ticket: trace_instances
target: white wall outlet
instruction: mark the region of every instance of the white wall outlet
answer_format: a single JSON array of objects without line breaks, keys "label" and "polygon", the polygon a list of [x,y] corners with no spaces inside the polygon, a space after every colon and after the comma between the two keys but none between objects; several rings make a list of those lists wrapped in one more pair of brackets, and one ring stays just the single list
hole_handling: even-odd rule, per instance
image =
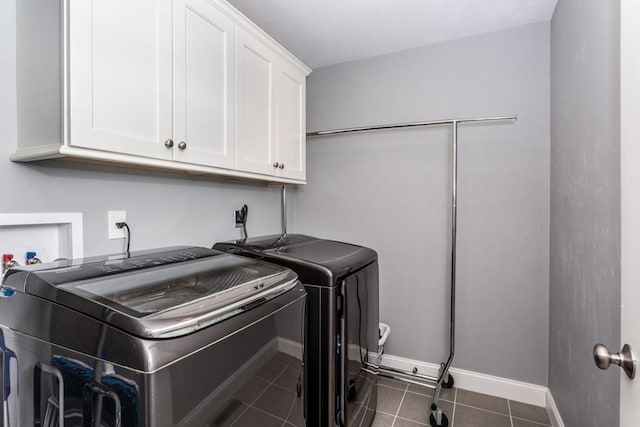
[{"label": "white wall outlet", "polygon": [[124,227],[119,229],[115,226],[117,222],[126,222],[126,211],[108,211],[108,239],[124,239],[126,236],[126,231]]}]

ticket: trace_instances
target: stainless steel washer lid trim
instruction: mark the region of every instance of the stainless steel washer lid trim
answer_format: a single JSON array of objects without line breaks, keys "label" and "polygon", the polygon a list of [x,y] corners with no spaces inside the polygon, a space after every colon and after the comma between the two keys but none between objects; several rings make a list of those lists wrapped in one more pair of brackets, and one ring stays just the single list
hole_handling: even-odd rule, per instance
[{"label": "stainless steel washer lid trim", "polygon": [[[213,303],[209,306],[195,311],[190,304],[178,308],[166,310],[147,317],[140,320],[140,325],[145,328],[139,331],[138,335],[156,339],[171,338],[184,335],[215,324],[250,309],[256,304],[268,301],[294,288],[297,282],[297,276],[291,272],[287,272],[290,280],[282,283],[281,277],[274,278],[275,284],[264,286],[265,290],[256,294],[252,294],[248,297],[238,297],[232,300],[226,299],[221,302],[215,303],[216,294],[198,301],[199,305],[204,305],[208,302]],[[257,290],[257,283],[243,285]]]}]

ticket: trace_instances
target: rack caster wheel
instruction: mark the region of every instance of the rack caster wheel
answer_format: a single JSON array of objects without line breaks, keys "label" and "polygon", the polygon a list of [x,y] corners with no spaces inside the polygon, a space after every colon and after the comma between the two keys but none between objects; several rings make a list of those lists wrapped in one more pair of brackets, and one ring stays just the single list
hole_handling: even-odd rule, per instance
[{"label": "rack caster wheel", "polygon": [[442,385],[443,387],[447,389],[451,389],[454,385],[454,378],[452,375],[448,374],[445,379],[445,380]]},{"label": "rack caster wheel", "polygon": [[430,416],[430,426],[433,427],[448,427],[449,424],[447,416],[442,411],[441,414],[441,422],[442,423],[438,424],[434,414],[434,412],[432,412]]}]

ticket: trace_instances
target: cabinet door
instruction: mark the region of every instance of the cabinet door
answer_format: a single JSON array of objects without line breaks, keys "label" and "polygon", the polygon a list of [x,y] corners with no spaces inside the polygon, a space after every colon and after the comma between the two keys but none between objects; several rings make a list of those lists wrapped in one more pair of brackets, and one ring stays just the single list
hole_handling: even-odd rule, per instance
[{"label": "cabinet door", "polygon": [[233,169],[235,165],[234,104],[234,51],[235,47],[234,24],[207,0],[188,0],[174,2],[174,130],[175,142],[173,159],[178,161]]},{"label": "cabinet door", "polygon": [[283,61],[279,61],[276,70],[276,91],[275,95],[276,103],[275,128],[276,148],[276,160],[279,164],[277,175],[281,177],[302,180],[306,180],[306,157],[305,92],[306,82],[305,75],[293,67]]},{"label": "cabinet door", "polygon": [[237,91],[237,169],[243,171],[274,175],[276,171],[273,165],[275,152],[273,119],[274,109],[274,97],[273,78],[275,54],[264,45],[242,29],[238,28],[236,34],[236,43],[237,67],[236,71]]},{"label": "cabinet door", "polygon": [[172,3],[164,0],[76,0],[68,2],[69,8],[69,102],[67,122],[69,129],[68,143],[75,146],[163,159],[171,158],[171,150],[164,147],[164,141],[171,138],[172,132]]}]

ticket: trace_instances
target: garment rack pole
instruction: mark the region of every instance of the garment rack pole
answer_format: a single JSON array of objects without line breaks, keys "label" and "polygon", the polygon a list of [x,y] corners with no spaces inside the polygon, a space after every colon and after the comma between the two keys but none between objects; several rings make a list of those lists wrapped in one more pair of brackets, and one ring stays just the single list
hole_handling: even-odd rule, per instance
[{"label": "garment rack pole", "polygon": [[369,126],[338,129],[310,132],[305,135],[308,137],[316,137],[325,136],[348,133],[367,132],[369,131],[384,130],[430,126],[452,125],[454,123],[485,122],[488,121],[512,121],[517,120],[517,115],[505,116],[457,119],[452,119],[431,121],[413,122],[394,124],[388,124]]},{"label": "garment rack pole", "polygon": [[287,234],[287,209],[286,188],[287,188],[286,184],[282,185],[281,192],[281,226],[282,236],[286,236]]},{"label": "garment rack pole", "polygon": [[382,375],[408,382],[420,384],[420,380],[434,382],[434,386],[428,386],[435,388],[430,419],[431,425],[435,427],[446,427],[448,422],[441,409],[438,408],[438,402],[442,386],[451,387],[454,383],[449,381],[449,372],[455,353],[456,284],[457,250],[457,179],[458,161],[457,157],[458,149],[458,125],[465,123],[499,121],[517,121],[517,115],[492,117],[457,119],[390,124],[319,131],[307,133],[307,137],[317,137],[353,133],[417,127],[450,125],[452,129],[452,172],[451,183],[452,187],[451,210],[451,245],[450,298],[449,347],[449,355],[446,362],[442,363],[438,377],[431,378],[418,374],[415,369],[411,372],[378,365],[367,364],[367,368],[371,366]]}]

